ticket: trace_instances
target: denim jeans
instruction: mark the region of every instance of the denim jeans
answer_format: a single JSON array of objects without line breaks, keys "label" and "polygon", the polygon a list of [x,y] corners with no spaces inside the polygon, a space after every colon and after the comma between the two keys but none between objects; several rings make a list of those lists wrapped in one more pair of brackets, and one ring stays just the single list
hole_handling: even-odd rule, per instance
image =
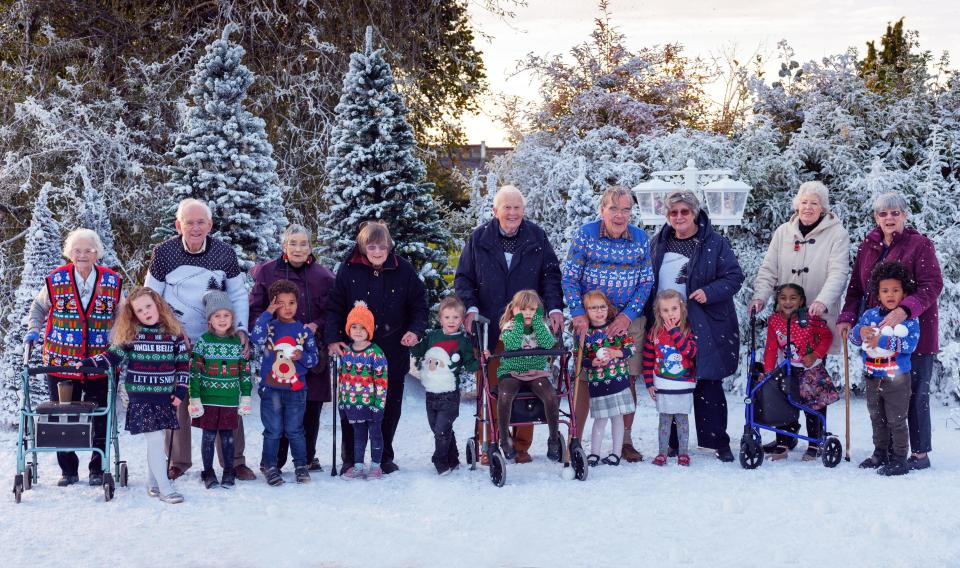
[{"label": "denim jeans", "polygon": [[369,436],[371,450],[371,464],[382,464],[384,449],[384,440],[381,421],[364,421],[362,422],[351,422],[354,446],[353,463],[358,464],[362,464],[364,460],[366,445]]},{"label": "denim jeans", "polygon": [[303,415],[305,410],[307,393],[305,389],[298,391],[259,387],[261,419],[264,429],[263,434],[264,440],[261,461],[261,467],[267,468],[276,467],[281,436],[285,435],[288,440],[295,467],[306,466],[306,444],[303,423]]},{"label": "denim jeans", "polygon": [[452,426],[459,414],[460,398],[460,392],[457,390],[446,393],[426,393],[426,407],[428,422],[435,438],[435,451],[431,459],[439,473],[459,464],[459,455],[454,432]]}]

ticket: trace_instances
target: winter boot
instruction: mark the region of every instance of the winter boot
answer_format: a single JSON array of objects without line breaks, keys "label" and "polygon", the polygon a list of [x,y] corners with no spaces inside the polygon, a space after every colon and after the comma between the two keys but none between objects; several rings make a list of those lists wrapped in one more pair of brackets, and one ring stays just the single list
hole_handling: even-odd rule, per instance
[{"label": "winter boot", "polygon": [[877,469],[877,474],[888,476],[896,476],[908,474],[910,470],[905,458],[902,458],[898,456],[892,456],[888,459],[886,464]]},{"label": "winter boot", "polygon": [[211,489],[220,486],[215,473],[213,470],[205,470],[201,472],[201,480],[204,484],[207,489]]},{"label": "winter boot", "polygon": [[889,456],[885,450],[875,450],[873,454],[859,464],[859,468],[868,469],[876,469],[886,464]]},{"label": "winter boot", "polygon": [[562,454],[561,455],[560,439],[559,435],[554,435],[548,439],[548,443],[547,456],[551,461],[558,462],[561,460]]},{"label": "winter boot", "polygon": [[222,476],[221,485],[226,488],[234,487],[236,479],[236,473],[234,469],[230,468],[231,469],[224,470]]},{"label": "winter boot", "polygon": [[320,463],[318,458],[314,458],[308,465],[308,471],[315,471],[322,472],[323,468]]},{"label": "winter boot", "polygon": [[296,482],[299,484],[310,483],[311,477],[307,466],[299,466],[295,468]]},{"label": "winter boot", "polygon": [[279,469],[275,467],[269,467],[264,472],[266,482],[271,486],[278,486],[283,485],[284,481]]}]

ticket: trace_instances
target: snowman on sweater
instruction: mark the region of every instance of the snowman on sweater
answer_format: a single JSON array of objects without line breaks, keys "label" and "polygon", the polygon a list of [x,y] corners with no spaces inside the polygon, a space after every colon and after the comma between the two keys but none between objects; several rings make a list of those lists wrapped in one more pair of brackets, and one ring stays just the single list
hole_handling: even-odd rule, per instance
[{"label": "snowman on sweater", "polygon": [[[877,347],[862,346],[869,358],[877,360],[890,359],[895,357],[898,353],[897,351],[880,347],[878,343]],[[899,368],[895,361],[892,360],[886,363],[873,362],[868,359],[866,365],[870,371],[884,371],[887,375],[891,377],[895,376]],[[879,330],[880,336],[890,338],[895,337],[901,339],[906,338],[909,334],[908,328],[902,324],[897,324],[895,327],[885,326]],[[888,341],[888,345],[892,343]]]},{"label": "snowman on sweater", "polygon": [[460,360],[459,353],[450,354],[441,347],[435,346],[427,350],[423,358],[420,373],[421,382],[427,392],[436,393],[444,393],[457,390],[456,377],[450,366]]}]

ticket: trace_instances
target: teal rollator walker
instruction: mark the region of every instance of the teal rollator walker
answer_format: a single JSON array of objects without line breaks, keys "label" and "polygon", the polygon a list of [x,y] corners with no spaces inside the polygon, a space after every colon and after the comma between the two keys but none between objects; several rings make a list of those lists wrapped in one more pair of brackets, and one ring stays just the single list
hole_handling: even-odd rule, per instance
[{"label": "teal rollator walker", "polygon": [[[96,452],[100,454],[104,465],[103,486],[105,500],[110,501],[114,497],[116,481],[122,488],[128,484],[128,471],[126,462],[120,460],[117,422],[115,412],[117,386],[112,368],[107,370],[89,367],[54,367],[50,366],[30,367],[29,362],[32,343],[25,343],[21,380],[17,453],[17,470],[14,481],[13,492],[17,503],[21,502],[23,492],[30,489],[39,480],[37,454],[44,452]],[[107,406],[98,408],[94,402],[44,402],[33,407],[29,385],[31,377],[51,372],[90,373],[105,374],[108,382]],[[106,435],[108,439],[102,450],[94,446],[94,418],[106,416]],[[112,446],[114,461],[114,474],[109,471]]]}]

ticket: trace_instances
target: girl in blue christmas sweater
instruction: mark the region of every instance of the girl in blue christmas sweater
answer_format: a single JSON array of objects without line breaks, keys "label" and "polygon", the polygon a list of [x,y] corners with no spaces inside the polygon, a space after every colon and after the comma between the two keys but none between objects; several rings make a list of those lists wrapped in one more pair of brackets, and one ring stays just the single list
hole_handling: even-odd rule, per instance
[{"label": "girl in blue christmas sweater", "polygon": [[649,395],[656,403],[659,414],[659,453],[652,463],[659,466],[666,465],[669,438],[672,423],[676,423],[678,438],[678,465],[687,466],[691,463],[687,451],[689,436],[689,416],[693,403],[693,394],[696,380],[695,367],[697,347],[695,338],[687,320],[686,304],[678,291],[668,289],[660,292],[656,297],[654,307],[655,322],[645,339],[643,351],[643,376]]}]

